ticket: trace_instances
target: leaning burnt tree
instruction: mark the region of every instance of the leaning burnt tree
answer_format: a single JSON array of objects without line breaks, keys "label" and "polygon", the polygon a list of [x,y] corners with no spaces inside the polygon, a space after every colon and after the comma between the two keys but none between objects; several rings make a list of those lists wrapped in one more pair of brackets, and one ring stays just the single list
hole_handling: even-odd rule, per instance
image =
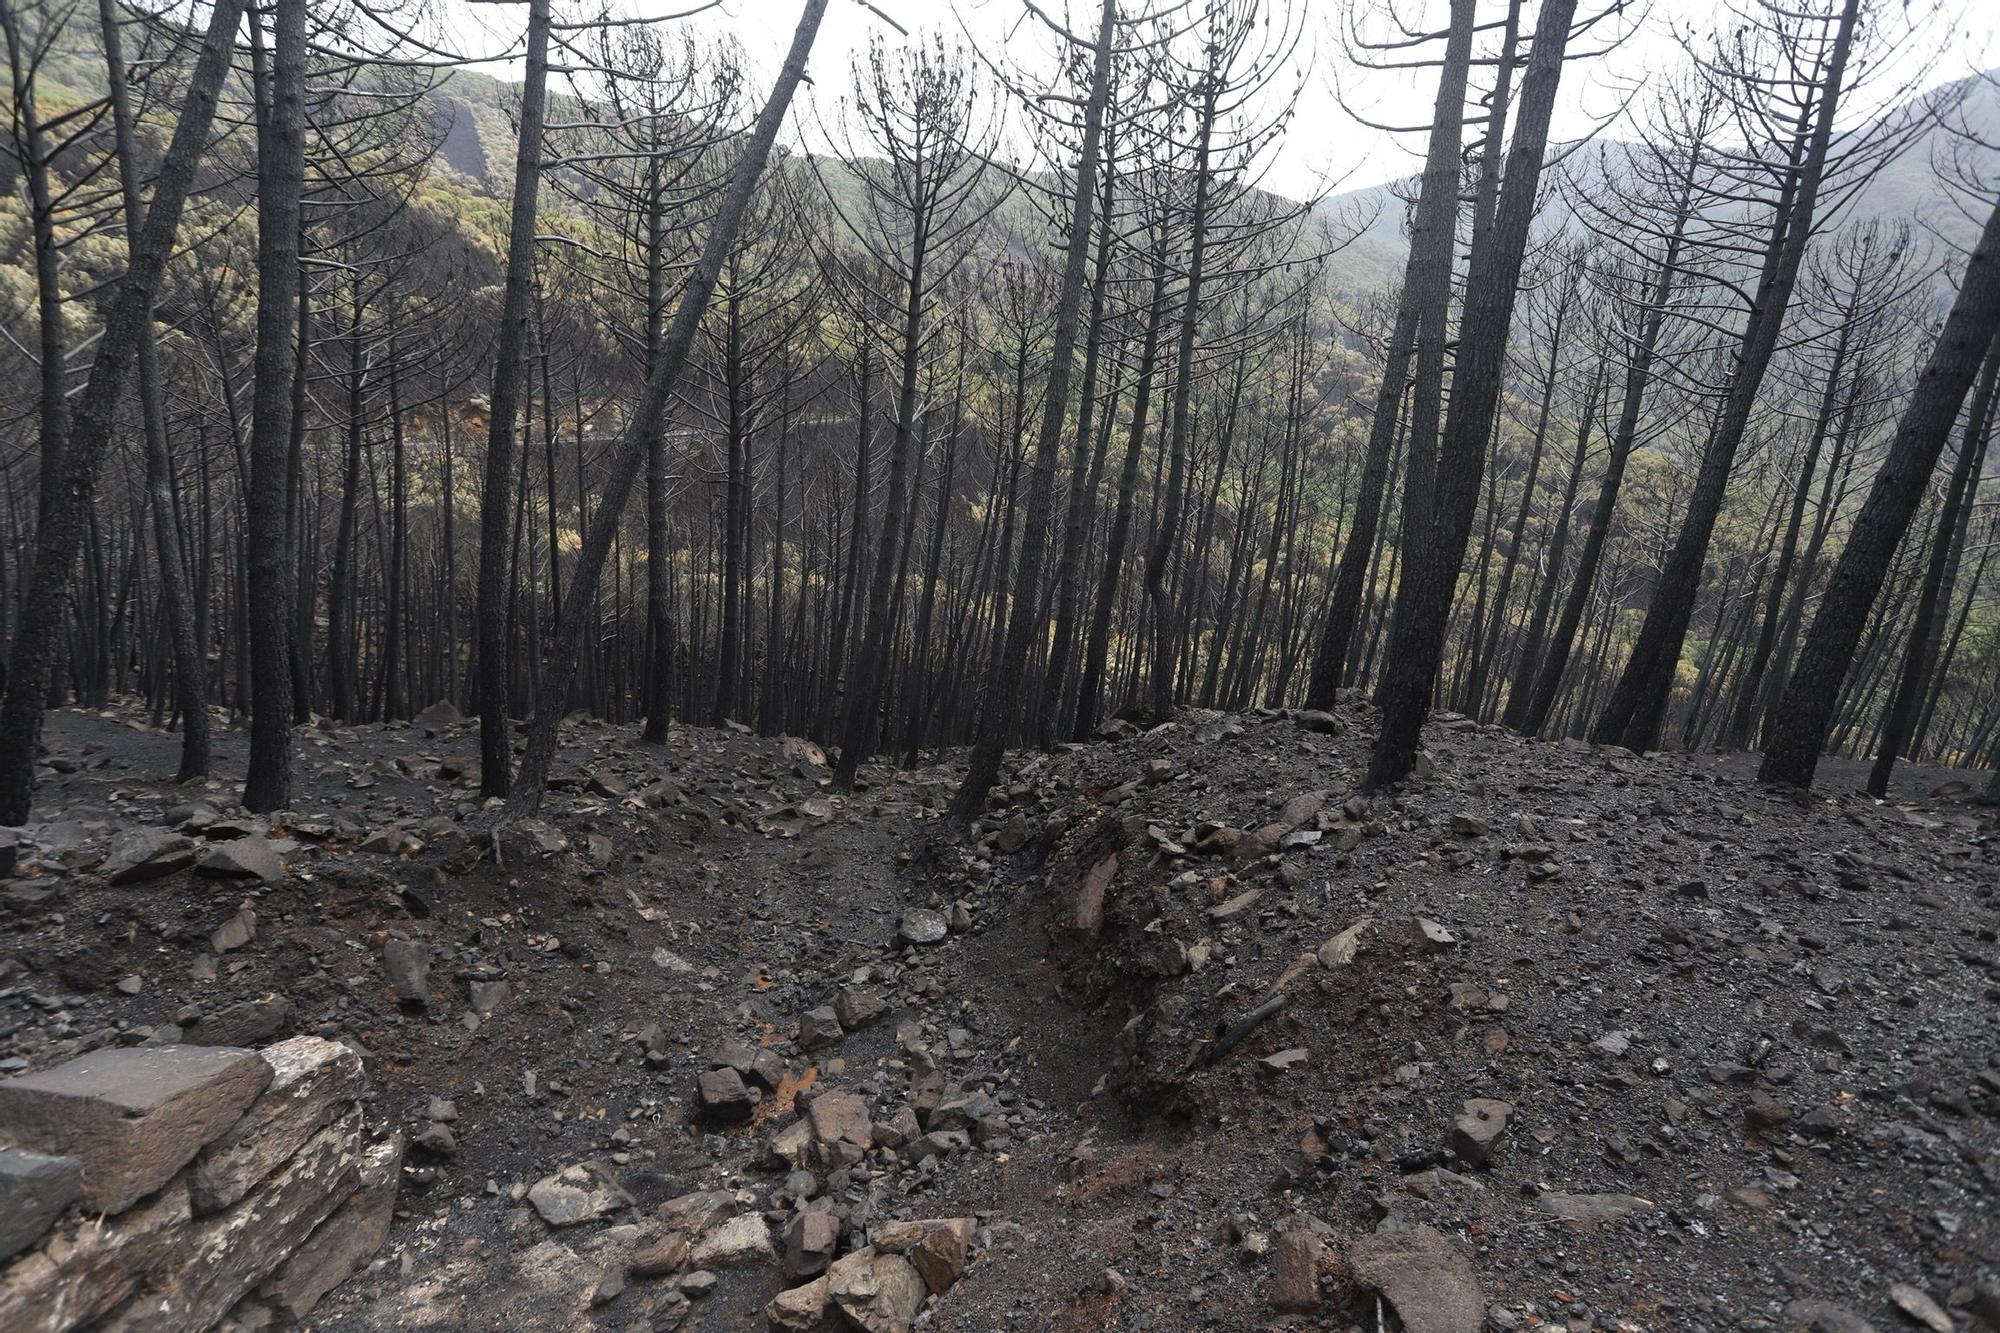
[{"label": "leaning burnt tree", "polygon": [[[1764,1],[1752,12],[1747,30],[1699,65],[1716,82],[1751,148],[1710,152],[1717,174],[1702,184],[1697,211],[1709,220],[1710,280],[1736,290],[1742,314],[1721,406],[1704,446],[1694,489],[1624,671],[1592,730],[1593,739],[1643,752],[1658,745],[1715,525],[1722,511],[1729,481],[1779,342],[1808,244],[1864,182],[1910,140],[1915,119],[1881,119],[1869,133],[1836,137],[1836,125],[1863,74],[1880,69],[1886,35],[1860,23],[1860,0],[1796,10]],[[1764,208],[1758,231],[1747,231],[1732,222],[1752,200]],[[1746,279],[1731,271],[1748,247],[1755,247],[1757,270]]]},{"label": "leaning burnt tree", "polygon": [[604,483],[574,571],[570,607],[556,624],[553,644],[539,674],[537,709],[530,721],[524,755],[509,790],[505,817],[516,820],[536,813],[544,796],[569,685],[574,675],[593,596],[622,517],[623,509],[647,453],[647,423],[664,410],[696,339],[709,302],[797,86],[801,80],[829,0],[806,0],[789,52],[755,124],[747,134],[703,246],[640,397],[612,445]]},{"label": "leaning burnt tree", "polygon": [[1839,695],[1872,608],[1894,556],[1923,497],[1945,443],[1983,360],[2000,337],[2000,203],[1995,204],[1965,266],[1958,293],[1843,549],[1772,722],[1759,777],[1765,783],[1804,789],[1811,784]]},{"label": "leaning burnt tree", "polygon": [[0,698],[0,823],[23,825],[30,815],[35,753],[72,570],[82,543],[86,516],[93,503],[99,466],[117,425],[122,397],[152,306],[159,278],[175,247],[181,215],[205,148],[220,89],[228,72],[242,9],[234,0],[217,0],[169,147],[158,171],[130,266],[115,288],[88,378],[71,406],[66,447],[47,519],[38,526],[34,560],[10,657],[4,698]]},{"label": "leaning burnt tree", "polygon": [[1372,789],[1400,780],[1414,767],[1419,736],[1439,670],[1451,597],[1464,558],[1498,400],[1523,255],[1536,208],[1553,107],[1575,22],[1576,0],[1545,0],[1536,22],[1523,72],[1519,111],[1491,224],[1474,232],[1448,410],[1434,461],[1417,457],[1413,441],[1405,504],[1414,500],[1430,509],[1427,539],[1406,547],[1379,699],[1383,717],[1365,781]]}]

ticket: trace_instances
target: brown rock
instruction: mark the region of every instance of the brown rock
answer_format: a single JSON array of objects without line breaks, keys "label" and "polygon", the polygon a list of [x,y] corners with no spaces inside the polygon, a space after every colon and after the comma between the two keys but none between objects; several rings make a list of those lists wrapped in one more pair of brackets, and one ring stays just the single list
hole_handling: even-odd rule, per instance
[{"label": "brown rock", "polygon": [[880,1253],[870,1246],[846,1256],[832,1266],[827,1275],[829,1297],[849,1322],[866,1333],[906,1333],[928,1296],[926,1286],[916,1267],[904,1256]]},{"label": "brown rock", "polygon": [[793,1333],[814,1333],[828,1327],[829,1279],[821,1276],[808,1284],[780,1292],[766,1307],[766,1315],[775,1328]]},{"label": "brown rock", "polygon": [[809,1279],[825,1271],[832,1259],[840,1237],[840,1220],[831,1211],[813,1207],[795,1214],[783,1230],[785,1274],[790,1280]]},{"label": "brown rock", "polygon": [[348,1047],[316,1037],[302,1036],[268,1047],[259,1056],[272,1069],[272,1078],[262,1097],[223,1135],[198,1155],[189,1178],[191,1201],[198,1214],[216,1212],[238,1201],[292,1154],[307,1139],[361,1097],[364,1081],[360,1059]]},{"label": "brown rock", "polygon": [[99,1333],[176,1333],[213,1327],[246,1294],[290,1256],[355,1187],[361,1148],[361,1113],[357,1107],[313,1136],[253,1197],[180,1233],[169,1255],[148,1274],[143,1292],[96,1328]]},{"label": "brown rock", "polygon": [[258,1290],[261,1296],[291,1320],[303,1319],[323,1296],[365,1264],[386,1239],[391,1224],[405,1142],[400,1132],[362,1152],[357,1168],[355,1188]]},{"label": "brown rock", "polygon": [[57,1068],[0,1083],[0,1139],[33,1150],[73,1156],[83,1165],[83,1204],[97,1213],[118,1213],[162,1186],[200,1150],[229,1130],[272,1078],[271,1066],[253,1052],[230,1048],[175,1045],[96,1050]]},{"label": "brown rock", "polygon": [[682,1267],[688,1257],[689,1245],[686,1234],[674,1230],[633,1252],[628,1264],[628,1271],[633,1278],[650,1279],[669,1275]]},{"label": "brown rock", "polygon": [[1298,1229],[1279,1234],[1272,1249],[1272,1271],[1271,1304],[1278,1311],[1301,1313],[1313,1311],[1319,1307],[1318,1269],[1323,1247],[1321,1237],[1309,1229]]},{"label": "brown rock", "polygon": [[1436,1230],[1419,1225],[1391,1231],[1379,1231],[1359,1241],[1349,1253],[1349,1265],[1359,1281],[1376,1290],[1393,1305],[1407,1333],[1479,1333],[1486,1313],[1477,1282],[1469,1261]]},{"label": "brown rock", "polygon": [[108,1221],[96,1215],[74,1216],[60,1224],[41,1245],[8,1268],[0,1285],[0,1328],[12,1333],[57,1333],[88,1324],[125,1300],[148,1272],[177,1252],[186,1239],[191,1210],[185,1185],[176,1182],[144,1203]]}]

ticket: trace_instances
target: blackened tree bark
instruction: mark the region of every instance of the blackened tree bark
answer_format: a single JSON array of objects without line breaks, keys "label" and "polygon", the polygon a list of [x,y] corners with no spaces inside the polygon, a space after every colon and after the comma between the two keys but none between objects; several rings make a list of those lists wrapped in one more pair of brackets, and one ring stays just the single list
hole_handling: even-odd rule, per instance
[{"label": "blackened tree bark", "polygon": [[0,824],[26,824],[31,810],[34,759],[69,583],[94,496],[97,468],[115,427],[125,382],[132,366],[161,272],[173,251],[183,208],[212,123],[219,90],[227,72],[242,9],[238,0],[217,0],[168,150],[162,162],[130,266],[116,287],[88,378],[73,407],[59,495],[47,521],[38,525],[34,566],[23,599],[0,711]]},{"label": "blackened tree bark", "polygon": [[1309,679],[1306,706],[1321,709],[1331,706],[1347,665],[1347,653],[1359,619],[1388,480],[1390,455],[1397,439],[1398,418],[1423,310],[1435,302],[1434,287],[1443,282],[1448,297],[1455,221],[1457,216],[1465,99],[1476,12],[1476,0],[1453,0],[1419,199],[1413,215],[1411,238],[1396,319],[1388,343],[1351,524],[1347,533]]},{"label": "blackened tree bark", "polygon": [[800,81],[829,0],[806,0],[789,52],[730,177],[698,261],[689,278],[655,364],[632,415],[611,446],[602,490],[574,569],[568,613],[557,623],[554,643],[542,671],[521,765],[509,792],[505,816],[512,820],[532,815],[540,807],[556,745],[557,732],[605,559],[622,522],[622,513],[646,454],[646,423],[664,409],[700,329],[707,306],[794,93]]},{"label": "blackened tree bark", "polygon": [[1784,695],[1774,715],[1759,780],[1776,785],[1805,788],[1811,783],[1840,689],[1876,597],[1981,362],[2000,328],[2000,204],[1996,204],[1970,257],[1956,299],[1841,554]]},{"label": "blackened tree bark", "polygon": [[1484,470],[1486,445],[1492,428],[1526,240],[1535,210],[1551,116],[1576,6],[1575,0],[1547,0],[1540,12],[1522,84],[1520,110],[1494,223],[1471,252],[1450,402],[1436,470],[1436,506],[1430,541],[1407,553],[1393,621],[1390,651],[1379,692],[1383,719],[1365,782],[1372,790],[1403,778],[1414,765],[1417,745],[1439,667],[1449,602],[1462,562]]},{"label": "blackened tree bark", "polygon": [[304,171],[304,92],[306,45],[306,0],[275,0],[268,94],[263,100],[258,139],[258,264],[257,331],[249,450],[247,607],[252,684],[252,710],[249,764],[243,799],[246,810],[261,813],[283,809],[289,802],[289,743],[292,724],[291,563],[286,538],[286,514],[298,338],[299,228]]},{"label": "blackened tree bark", "polygon": [[480,521],[481,540],[476,612],[482,794],[489,797],[507,794],[511,759],[508,733],[510,661],[509,638],[509,560],[515,432],[520,417],[525,345],[533,284],[538,193],[541,181],[551,0],[530,0],[526,60],[510,216],[506,273],[491,390],[488,438]]},{"label": "blackened tree bark", "polygon": [[1866,784],[1869,794],[1884,799],[1896,760],[1910,740],[1928,677],[1936,661],[1942,638],[1941,594],[1946,584],[1946,575],[1966,531],[1965,510],[1973,482],[1983,467],[1994,405],[1996,376],[2000,376],[2000,334],[1996,334],[1987,354],[1960,445],[1959,454],[1939,514],[1931,552],[1914,611],[1904,659],[1894,694],[1884,717],[1878,752]]},{"label": "blackened tree bark", "polygon": [[1016,726],[1030,639],[1039,615],[1038,595],[1055,461],[1061,440],[1093,226],[1096,177],[1109,84],[1114,30],[1117,17],[1117,0],[1103,0],[1095,39],[1090,89],[1087,95],[1055,325],[1018,576],[1005,649],[988,679],[986,703],[966,776],[951,805],[950,818],[963,828],[985,807],[988,790],[997,779],[1010,729]]},{"label": "blackened tree bark", "polygon": [[1774,213],[1762,270],[1730,375],[1727,398],[1707,443],[1682,527],[1660,573],[1651,605],[1622,675],[1592,733],[1595,740],[1642,752],[1657,747],[1682,647],[1701,583],[1701,572],[1737,454],[1780,337],[1803,256],[1814,227],[1816,204],[1825,173],[1846,69],[1858,20],[1859,0],[1845,0],[1816,100],[1802,107],[1798,138],[1805,144],[1796,172],[1787,173]]},{"label": "blackened tree bark", "polygon": [[[177,783],[207,776],[210,764],[210,733],[203,674],[176,531],[173,477],[159,372],[151,301],[140,319],[136,351],[147,485],[161,584],[161,616],[165,620],[171,651],[176,707],[181,716],[182,742]],[[141,261],[139,248],[144,222],[121,28],[114,0],[99,0],[100,31],[105,51],[130,263],[135,268]]]}]

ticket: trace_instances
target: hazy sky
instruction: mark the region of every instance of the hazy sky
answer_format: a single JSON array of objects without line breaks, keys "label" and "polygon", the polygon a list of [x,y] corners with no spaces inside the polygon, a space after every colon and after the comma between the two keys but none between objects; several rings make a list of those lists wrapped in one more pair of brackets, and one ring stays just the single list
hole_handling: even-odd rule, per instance
[{"label": "hazy sky", "polygon": [[[1423,146],[1421,134],[1391,135],[1358,124],[1341,101],[1379,122],[1403,125],[1427,123],[1435,88],[1435,70],[1364,74],[1342,55],[1341,19],[1349,0],[1291,0],[1303,31],[1298,62],[1305,79],[1296,120],[1268,164],[1267,187],[1295,197],[1313,192],[1323,181],[1356,188],[1410,173]],[[1674,30],[1706,31],[1727,20],[1729,0],[1655,0],[1642,18],[1606,21],[1602,32],[1630,31],[1624,42],[1603,58],[1574,65],[1566,75],[1555,134],[1558,139],[1578,137],[1623,104],[1635,83],[1673,68],[1680,58]],[[1909,61],[1929,64],[1924,84],[1949,81],[2000,62],[2000,0],[1863,0],[1895,23],[1906,9],[1935,11]],[[1047,39],[1032,19],[1024,21],[1021,0],[871,0],[914,34],[932,29],[967,36],[985,52],[1005,52],[1030,68],[1046,68]],[[751,93],[756,96],[786,49],[800,10],[799,0],[723,0],[717,8],[687,22],[738,40],[761,76]],[[856,0],[832,0],[810,63],[815,83],[801,98],[827,111],[845,89],[850,60],[876,32],[892,43],[904,39]],[[458,11],[460,39],[496,52],[517,41],[526,6],[484,4]],[[1077,29],[1088,30],[1096,0],[1039,0],[1051,13],[1071,12]],[[690,7],[694,0],[626,0],[626,13],[671,13]],[[1429,10],[1441,25],[1444,0],[1398,0],[1406,15]],[[796,142],[800,118],[795,110],[790,137]]]}]

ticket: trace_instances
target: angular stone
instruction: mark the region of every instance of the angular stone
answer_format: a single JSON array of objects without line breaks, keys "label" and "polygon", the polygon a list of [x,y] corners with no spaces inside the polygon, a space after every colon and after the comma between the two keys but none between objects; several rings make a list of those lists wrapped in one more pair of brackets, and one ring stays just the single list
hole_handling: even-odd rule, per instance
[{"label": "angular stone", "polygon": [[579,1163],[543,1178],[530,1187],[526,1198],[548,1225],[558,1229],[598,1219],[630,1201],[616,1182],[605,1179],[587,1165]]},{"label": "angular stone", "polygon": [[797,1041],[800,1048],[808,1051],[836,1045],[840,1042],[844,1034],[844,1029],[835,1009],[831,1006],[821,1005],[802,1014],[797,1025]]},{"label": "angular stone", "polygon": [[397,1134],[365,1150],[358,1160],[354,1189],[261,1286],[258,1293],[291,1320],[303,1319],[323,1296],[365,1264],[386,1239],[391,1225],[404,1150],[403,1136]]},{"label": "angular stone", "polygon": [[195,845],[189,838],[163,828],[147,827],[123,831],[115,837],[101,869],[110,884],[121,885],[136,883],[164,876],[192,864],[196,855]]},{"label": "angular stone", "polygon": [[244,906],[217,927],[211,934],[210,947],[216,953],[226,953],[245,946],[256,939],[256,912]]},{"label": "angular stone", "polygon": [[1935,1333],[1954,1333],[1955,1327],[1953,1320],[1931,1297],[1920,1289],[1904,1282],[1891,1285],[1888,1293],[1892,1303],[1909,1319],[1930,1329]]},{"label": "angular stone", "polygon": [[1472,1333],[1483,1326],[1485,1308],[1471,1264],[1442,1234],[1427,1226],[1419,1225],[1392,1231],[1379,1231],[1358,1241],[1348,1255],[1351,1270],[1362,1283],[1380,1292],[1394,1307],[1407,1333]]},{"label": "angular stone", "polygon": [[766,1305],[766,1315],[773,1327],[791,1333],[813,1333],[825,1327],[828,1307],[830,1302],[829,1279],[820,1277],[809,1283],[780,1292]]},{"label": "angular stone", "polygon": [[191,1202],[197,1214],[211,1213],[233,1205],[289,1157],[309,1137],[359,1100],[365,1084],[359,1056],[343,1045],[312,1036],[301,1036],[273,1045],[259,1054],[273,1073],[268,1087],[254,1105],[223,1135],[198,1155],[189,1176]]},{"label": "angular stone", "polygon": [[704,1190],[677,1196],[659,1207],[659,1216],[668,1224],[690,1234],[704,1233],[722,1220],[734,1215],[742,1209],[734,1193],[722,1190]]},{"label": "angular stone", "polygon": [[905,1333],[920,1311],[928,1293],[924,1281],[912,1263],[901,1255],[883,1254],[868,1246],[841,1259],[830,1268],[827,1276],[829,1297],[847,1320],[866,1333]]},{"label": "angular stone", "polygon": [[1478,1098],[1466,1101],[1454,1124],[1451,1136],[1451,1148],[1460,1159],[1474,1166],[1484,1167],[1490,1164],[1493,1147],[1505,1131],[1513,1110],[1512,1104],[1492,1099]]},{"label": "angular stone", "polygon": [[665,1276],[679,1270],[688,1259],[689,1245],[685,1232],[672,1231],[635,1251],[629,1259],[627,1267],[630,1276],[641,1279],[650,1279]]},{"label": "angular stone", "polygon": [[696,1095],[698,1112],[705,1121],[718,1124],[740,1123],[751,1118],[759,1101],[759,1095],[747,1086],[735,1069],[726,1066],[703,1073],[697,1081]]},{"label": "angular stone", "polygon": [[427,946],[414,941],[392,938],[385,942],[383,950],[383,966],[401,1004],[414,1008],[428,1008],[428,972],[430,952]]},{"label": "angular stone", "polygon": [[252,1199],[191,1227],[180,1236],[170,1255],[148,1275],[141,1293],[97,1327],[103,1333],[172,1333],[213,1327],[241,1298],[278,1267],[352,1191],[360,1158],[362,1121],[358,1106],[310,1138]]},{"label": "angular stone", "polygon": [[233,1003],[201,1017],[198,1021],[184,1029],[182,1040],[195,1045],[254,1047],[267,1040],[282,1028],[290,1016],[290,1001],[275,995],[268,995],[259,999]]},{"label": "angular stone", "polygon": [[1301,1228],[1279,1234],[1272,1249],[1271,1303],[1274,1309],[1285,1312],[1302,1313],[1313,1311],[1319,1307],[1318,1271],[1323,1245],[1321,1237],[1313,1231]]},{"label": "angular stone", "polygon": [[270,1081],[272,1068],[254,1053],[233,1048],[177,1045],[110,1049],[93,1052],[57,1068],[0,1083],[0,1140],[40,1151],[75,1157],[82,1164],[84,1206],[98,1213],[117,1213],[161,1187],[198,1152],[229,1129]]},{"label": "angular stone", "polygon": [[775,1260],[777,1256],[772,1244],[769,1227],[760,1213],[743,1213],[727,1220],[697,1242],[690,1253],[690,1262],[698,1268],[709,1269],[743,1267]]},{"label": "angular stone", "polygon": [[70,1204],[82,1195],[82,1167],[74,1158],[40,1154],[17,1148],[0,1149],[0,1260],[8,1259],[40,1238]]},{"label": "angular stone", "polygon": [[840,1161],[829,1161],[829,1165],[853,1165],[873,1146],[872,1123],[865,1100],[853,1093],[828,1092],[814,1098],[808,1110],[808,1120],[814,1140],[825,1150],[832,1150],[830,1155],[848,1159]]},{"label": "angular stone", "polygon": [[783,1229],[784,1269],[787,1278],[795,1280],[809,1279],[825,1271],[838,1245],[841,1227],[839,1218],[826,1209],[810,1208],[795,1214]]},{"label": "angular stone", "polygon": [[0,1328],[10,1333],[59,1333],[88,1324],[125,1301],[147,1273],[181,1249],[191,1217],[186,1188],[176,1182],[143,1204],[109,1220],[93,1213],[62,1220],[42,1244],[9,1267],[0,1283]]},{"label": "angular stone", "polygon": [[427,706],[411,719],[411,726],[435,732],[458,724],[463,721],[462,715],[449,699],[441,699]]},{"label": "angular stone", "polygon": [[910,1259],[932,1295],[944,1295],[944,1291],[966,1274],[972,1240],[972,1219],[968,1217],[947,1217],[934,1226],[919,1245],[910,1252]]},{"label": "angular stone", "polygon": [[1550,1193],[1542,1196],[1536,1203],[1541,1211],[1555,1218],[1586,1225],[1612,1221],[1650,1210],[1654,1206],[1651,1201],[1632,1195],[1615,1193],[1583,1194]]},{"label": "angular stone", "polygon": [[887,1012],[887,1002],[878,994],[872,991],[852,988],[843,988],[836,997],[834,1008],[841,1026],[850,1031],[865,1027],[878,1020]]},{"label": "angular stone", "polygon": [[281,881],[286,873],[275,844],[267,837],[254,835],[228,841],[211,843],[196,861],[197,873],[223,878],[256,879],[266,884]]}]

